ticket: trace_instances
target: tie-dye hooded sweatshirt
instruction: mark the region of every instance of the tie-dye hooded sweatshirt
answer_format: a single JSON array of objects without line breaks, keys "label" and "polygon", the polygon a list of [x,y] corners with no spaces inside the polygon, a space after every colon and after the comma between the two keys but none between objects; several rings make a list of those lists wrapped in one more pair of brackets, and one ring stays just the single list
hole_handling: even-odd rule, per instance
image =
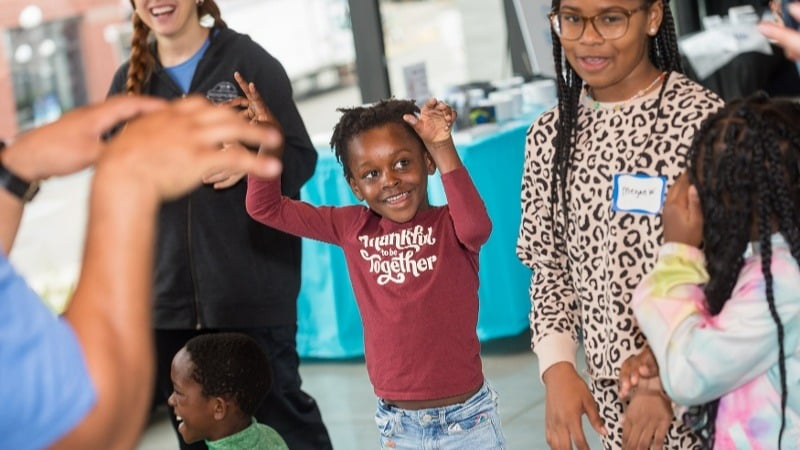
[{"label": "tie-dye hooded sweatshirt", "polygon": [[[703,286],[709,278],[703,253],[698,248],[676,243],[667,243],[661,247],[657,265],[642,281],[634,293],[632,305],[640,327],[644,332],[659,364],[661,380],[668,395],[677,403],[683,405],[697,405],[719,398],[720,402],[716,422],[715,449],[777,449],[781,415],[781,387],[778,357],[777,329],[766,299],[765,281],[761,268],[761,259],[756,244],[751,244],[743,256],[744,263],[730,298],[718,315],[712,317],[707,311]],[[782,449],[800,450],[800,269],[783,237],[777,233],[771,238],[773,256],[771,266],[775,304],[785,331],[784,341],[788,398],[786,410],[786,425],[782,441]]]}]

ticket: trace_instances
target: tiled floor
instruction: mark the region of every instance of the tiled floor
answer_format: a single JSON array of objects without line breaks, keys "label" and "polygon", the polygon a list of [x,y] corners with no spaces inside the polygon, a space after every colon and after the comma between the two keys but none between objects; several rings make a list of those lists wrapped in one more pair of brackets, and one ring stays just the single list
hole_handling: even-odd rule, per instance
[{"label": "tiled floor", "polygon": [[[508,450],[547,450],[544,434],[544,388],[538,380],[538,369],[536,359],[528,348],[527,337],[524,333],[517,337],[484,343],[483,358],[486,375],[500,395],[499,403]],[[369,383],[363,361],[332,362],[328,361],[304,361],[301,366],[304,389],[317,399],[336,450],[377,449],[377,432],[372,418],[376,400]],[[159,414],[154,418],[137,450],[172,450],[177,448],[177,441],[164,414]],[[591,448],[601,448],[596,437],[591,435],[590,441]],[[585,425],[584,430],[590,435],[590,429]]]}]

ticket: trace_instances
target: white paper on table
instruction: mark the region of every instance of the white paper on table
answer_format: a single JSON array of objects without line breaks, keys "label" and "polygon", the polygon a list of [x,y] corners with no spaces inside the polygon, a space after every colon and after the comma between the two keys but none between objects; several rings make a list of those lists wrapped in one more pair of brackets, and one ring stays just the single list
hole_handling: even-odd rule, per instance
[{"label": "white paper on table", "polygon": [[704,31],[679,39],[680,52],[686,56],[700,80],[707,77],[742,53],[751,52],[757,52],[769,55],[773,54],[769,42],[758,30],[754,24],[723,24],[712,29]]}]

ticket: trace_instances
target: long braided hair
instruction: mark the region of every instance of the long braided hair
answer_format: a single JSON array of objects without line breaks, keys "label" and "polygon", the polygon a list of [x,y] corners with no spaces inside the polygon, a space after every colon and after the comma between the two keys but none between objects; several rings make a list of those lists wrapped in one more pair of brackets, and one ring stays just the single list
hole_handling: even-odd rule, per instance
[{"label": "long braided hair", "polygon": [[[132,32],[130,59],[126,84],[126,92],[130,94],[141,94],[144,84],[149,80],[155,63],[155,59],[149,45],[150,29],[141,19],[135,11],[132,14],[133,34]],[[197,18],[202,17],[207,14],[214,18],[216,28],[227,28],[227,24],[222,20],[220,10],[214,0],[203,0],[197,4]],[[130,0],[131,4],[135,9],[134,0]]]},{"label": "long braided hair", "polygon": [[[779,348],[779,368],[781,383],[781,425],[778,444],[779,449],[785,424],[787,393],[784,340],[784,329],[775,305],[773,287],[771,234],[777,229],[787,241],[794,259],[800,263],[800,131],[796,128],[800,120],[800,105],[788,100],[769,100],[763,93],[745,99],[734,101],[705,121],[695,136],[689,154],[688,171],[691,181],[697,188],[703,211],[704,252],[710,278],[704,289],[710,315],[717,315],[730,297],[744,263],[743,256],[754,228],[757,232],[767,301],[771,315],[776,325],[776,336]],[[719,403],[719,399],[691,408],[684,419],[698,430],[708,448],[712,448],[715,435],[715,422]]]},{"label": "long braided hair", "polygon": [[[557,33],[551,28],[557,86],[559,118],[555,128],[557,132],[554,141],[555,150],[551,174],[551,204],[554,209],[553,215],[554,227],[560,229],[557,211],[560,197],[560,208],[566,225],[569,211],[569,173],[572,157],[572,150],[577,140],[578,105],[584,82],[566,60]],[[661,2],[663,9],[662,23],[656,35],[649,38],[649,58],[657,69],[668,72],[683,72],[675,31],[674,20],[667,0],[645,0],[644,4],[649,8],[656,2]],[[552,0],[552,11],[557,12],[560,8],[561,0]],[[561,245],[566,243],[566,227],[558,235],[562,236]],[[664,87],[667,83],[665,79],[659,94],[659,107]]]}]

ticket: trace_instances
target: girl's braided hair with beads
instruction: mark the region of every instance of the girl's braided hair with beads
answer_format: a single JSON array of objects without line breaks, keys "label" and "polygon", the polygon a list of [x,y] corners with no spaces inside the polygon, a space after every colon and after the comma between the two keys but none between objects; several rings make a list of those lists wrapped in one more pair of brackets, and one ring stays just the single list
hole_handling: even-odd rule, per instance
[{"label": "girl's braided hair with beads", "polygon": [[338,162],[342,165],[345,178],[349,180],[353,175],[348,166],[348,148],[353,138],[365,131],[389,124],[397,124],[402,126],[414,139],[418,141],[422,149],[426,148],[422,140],[414,130],[402,117],[406,114],[418,114],[420,110],[413,100],[391,98],[378,101],[374,104],[349,108],[338,108],[337,111],[343,113],[339,121],[334,128],[330,143]]},{"label": "girl's braided hair with beads", "polygon": [[[141,94],[144,85],[148,82],[155,64],[155,59],[150,47],[150,29],[134,11],[132,15],[133,32],[132,34],[130,58],[126,84],[126,92],[130,94]],[[216,28],[227,28],[227,24],[222,20],[220,10],[214,0],[205,0],[196,5],[198,18],[208,14],[214,19]],[[131,4],[135,8],[134,0],[130,0]]]},{"label": "girl's braided hair with beads", "polygon": [[[784,328],[775,305],[773,275],[771,270],[772,250],[771,235],[777,229],[785,239],[795,260],[800,262],[800,132],[796,126],[800,121],[800,104],[787,100],[769,100],[763,93],[743,100],[734,101],[707,119],[695,136],[689,153],[688,172],[692,184],[696,186],[701,202],[704,221],[703,229],[704,239],[703,249],[710,279],[704,288],[709,314],[718,315],[731,295],[744,263],[743,256],[754,228],[757,232],[766,297],[771,315],[776,325],[776,335],[779,351],[778,363],[781,383],[781,425],[779,439],[775,448],[779,448],[786,422],[787,388],[784,340]],[[718,399],[690,409],[685,417],[686,422],[698,428],[707,448],[714,447],[715,421],[719,403]]]},{"label": "girl's braided hair with beads", "polygon": [[[557,33],[551,28],[557,86],[559,119],[556,125],[556,135],[554,141],[555,150],[551,175],[551,204],[554,210],[553,218],[554,226],[562,238],[559,240],[562,246],[566,241],[567,226],[561,229],[556,211],[560,208],[565,224],[569,211],[569,170],[572,160],[572,150],[576,142],[578,130],[577,126],[579,101],[583,87],[583,80],[565,60]],[[683,72],[680,55],[677,44],[674,21],[668,1],[660,0],[645,0],[644,4],[649,9],[655,2],[661,2],[663,10],[663,19],[656,35],[649,38],[649,57],[655,67],[665,72]],[[551,5],[554,12],[560,10],[562,0],[553,0]],[[656,110],[659,109],[663,91],[667,83],[666,79],[662,85]]]}]

